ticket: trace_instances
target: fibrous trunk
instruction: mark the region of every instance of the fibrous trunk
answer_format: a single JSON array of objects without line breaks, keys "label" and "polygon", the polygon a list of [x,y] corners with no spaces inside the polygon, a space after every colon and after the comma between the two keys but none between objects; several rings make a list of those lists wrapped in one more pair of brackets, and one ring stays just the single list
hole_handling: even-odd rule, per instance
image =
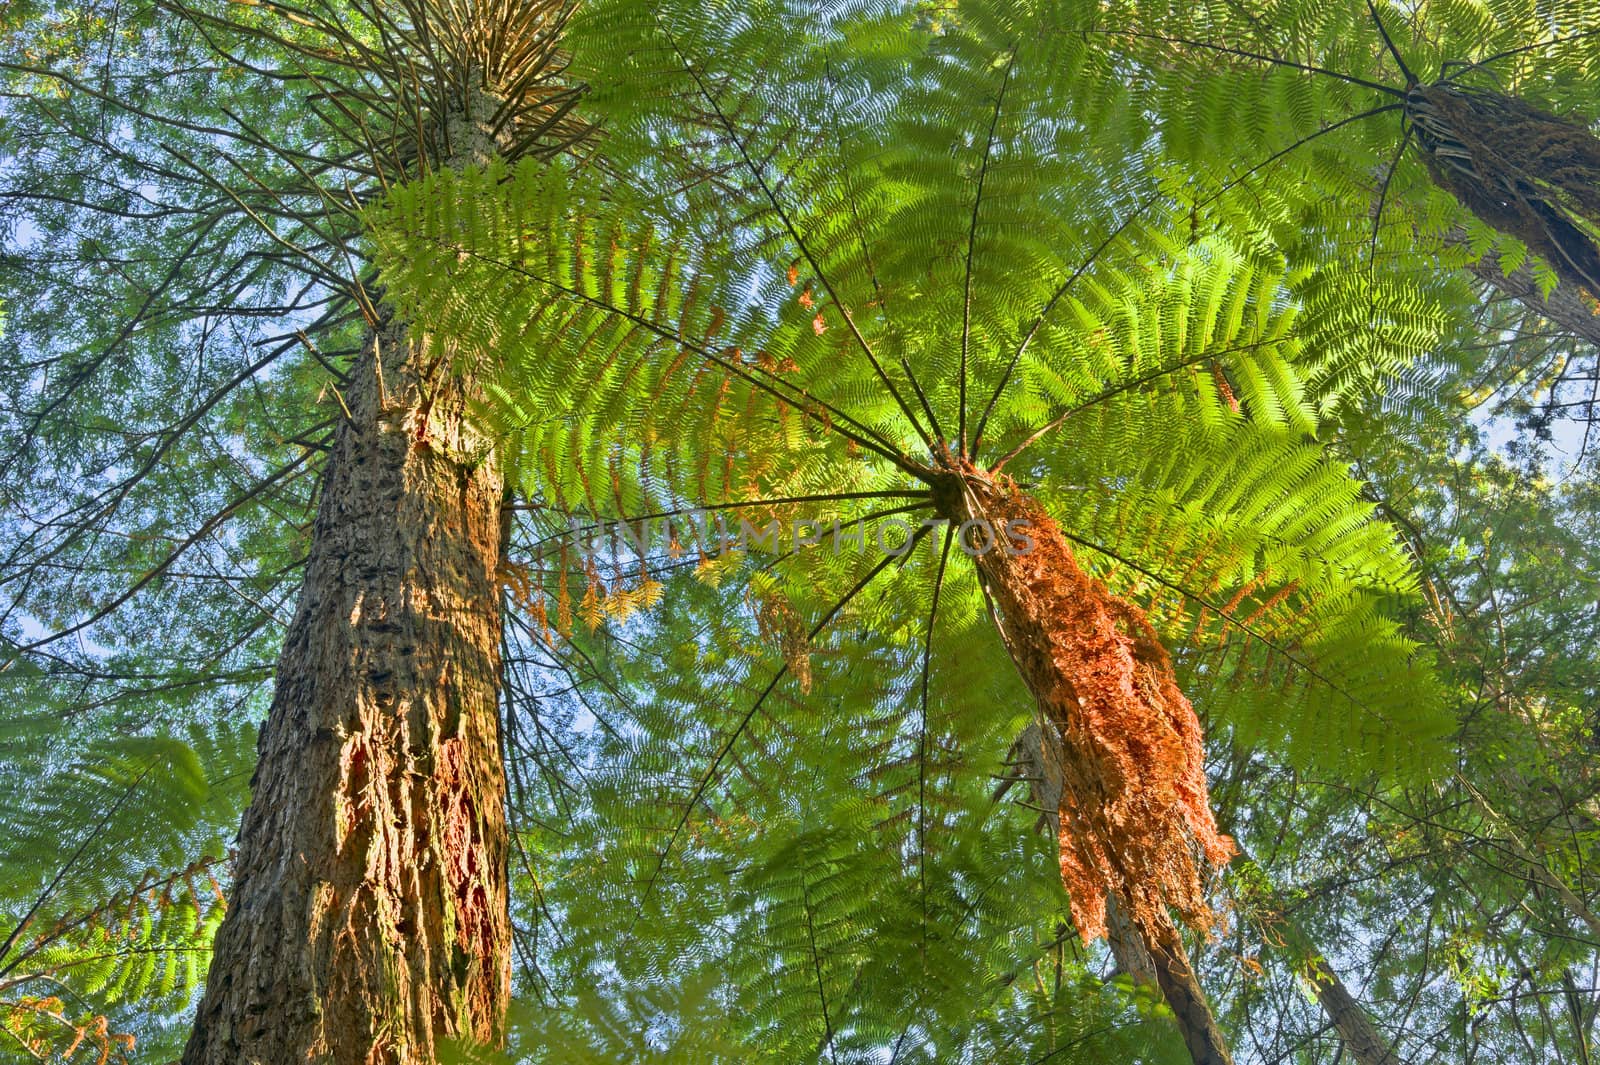
[{"label": "fibrous trunk", "polygon": [[[1107,900],[1112,899],[1139,936],[1194,1059],[1200,1065],[1225,1065],[1231,1058],[1189,962],[1171,910],[1202,929],[1212,918],[1201,884],[1196,849],[1219,866],[1232,854],[1232,842],[1218,832],[1208,803],[1199,721],[1175,681],[1170,659],[1143,614],[1081,569],[1058,526],[1033,500],[1003,479],[992,480],[963,461],[934,490],[941,515],[962,524],[996,614],[996,623],[1038,708],[1039,725],[1057,742],[1046,743],[1046,776],[1060,781],[1059,854],[1076,926],[1086,940],[1107,934]],[[1024,530],[1029,542],[1006,535],[1010,529]]]},{"label": "fibrous trunk", "polygon": [[[1106,940],[1119,971],[1137,982],[1160,990],[1178,1025],[1178,1031],[1195,1062],[1217,1063],[1230,1062],[1229,1049],[1180,939],[1177,928],[1163,912],[1154,919],[1161,927],[1135,924],[1113,892],[1106,895]],[[1034,797],[1045,812],[1041,818],[1058,839],[1061,834],[1061,741],[1055,731],[1045,732],[1036,723],[1023,730],[1017,741],[1028,777],[1034,781]]]},{"label": "fibrous trunk", "polygon": [[1432,85],[1412,85],[1402,107],[1421,146],[1430,177],[1487,225],[1518,239],[1550,264],[1562,281],[1600,298],[1600,245],[1595,242],[1600,221],[1600,142],[1584,122],[1553,115],[1512,96],[1464,89],[1443,80]]},{"label": "fibrous trunk", "polygon": [[301,597],[280,658],[275,696],[260,738],[254,793],[241,829],[232,893],[183,1065],[353,1065],[433,1062],[436,1045],[446,1036],[498,1043],[510,987],[503,771],[498,744],[499,616],[496,577],[502,542],[502,483],[492,456],[474,439],[464,415],[470,386],[451,358],[409,339],[397,323],[374,329],[339,398],[344,412],[327,465]]},{"label": "fibrous trunk", "polygon": [[[1169,917],[1163,913],[1156,916],[1159,927],[1136,925],[1113,892],[1105,895],[1106,938],[1119,973],[1128,975],[1134,982],[1157,988],[1168,1003],[1182,1038],[1196,1062],[1224,1063],[1230,1060],[1227,1045]],[[1063,797],[1059,732],[1053,729],[1047,735],[1036,723],[1024,731],[1017,742],[1033,785],[1033,795],[1045,811],[1041,818],[1059,840]]]}]

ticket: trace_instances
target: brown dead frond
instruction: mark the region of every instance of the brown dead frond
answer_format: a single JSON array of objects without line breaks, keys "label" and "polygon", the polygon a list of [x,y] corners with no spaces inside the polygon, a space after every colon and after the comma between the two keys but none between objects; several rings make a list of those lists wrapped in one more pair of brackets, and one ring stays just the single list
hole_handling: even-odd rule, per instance
[{"label": "brown dead frond", "polygon": [[989,482],[969,478],[969,517],[982,517],[996,524],[1025,522],[1036,545],[1027,553],[990,552],[977,559],[1019,670],[1037,700],[1042,725],[1060,740],[1047,746],[1057,763],[1049,769],[1062,780],[1059,845],[1061,873],[1070,893],[1074,920],[1085,941],[1106,934],[1106,897],[1118,899],[1141,929],[1161,926],[1170,905],[1195,927],[1208,928],[1214,918],[1205,898],[1196,850],[1218,866],[1234,853],[1233,841],[1219,832],[1209,805],[1200,722],[1177,683],[1171,659],[1143,612],[1082,569],[1057,525],[1034,500],[1008,482]]}]

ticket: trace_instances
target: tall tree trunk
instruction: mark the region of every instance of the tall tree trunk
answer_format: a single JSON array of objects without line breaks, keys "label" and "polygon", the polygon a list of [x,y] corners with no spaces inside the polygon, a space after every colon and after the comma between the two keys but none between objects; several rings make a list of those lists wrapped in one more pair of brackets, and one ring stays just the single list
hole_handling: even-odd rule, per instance
[{"label": "tall tree trunk", "polygon": [[[228,907],[183,1065],[408,1065],[433,1062],[440,1039],[460,1036],[492,1045],[502,1040],[510,981],[505,780],[498,739],[500,621],[496,578],[502,543],[502,475],[492,455],[467,422],[474,369],[443,344],[412,343],[400,322],[387,321],[371,332],[339,401],[345,410],[325,472],[302,593],[279,661],[275,696],[260,738],[253,797],[243,821]],[[493,151],[482,126],[456,130],[466,160]]]},{"label": "tall tree trunk", "polygon": [[1170,660],[1141,614],[1079,568],[1063,534],[1040,506],[1002,478],[998,481],[954,458],[934,479],[935,504],[942,517],[960,524],[995,612],[995,622],[1038,709],[1040,727],[1053,733],[1047,776],[1060,781],[1059,833],[1061,865],[1079,931],[1087,938],[1106,932],[1106,901],[1120,908],[1142,940],[1154,974],[1196,1065],[1231,1065],[1231,1055],[1193,970],[1170,910],[1202,926],[1209,918],[1194,853],[1197,842],[1214,863],[1227,860],[1232,843],[1218,834],[1208,805],[1198,721],[1174,681]]},{"label": "tall tree trunk", "polygon": [[1349,990],[1308,936],[1290,916],[1265,871],[1241,850],[1240,860],[1254,867],[1257,874],[1247,879],[1254,889],[1241,899],[1248,918],[1263,927],[1276,931],[1300,957],[1309,959],[1304,975],[1330,1023],[1334,1026],[1346,1054],[1358,1065],[1400,1065],[1399,1053],[1377,1027],[1364,1007]]},{"label": "tall tree trunk", "polygon": [[1399,1055],[1373,1022],[1367,1012],[1323,958],[1317,956],[1307,975],[1320,1005],[1337,1032],[1344,1050],[1357,1065],[1400,1065]]}]

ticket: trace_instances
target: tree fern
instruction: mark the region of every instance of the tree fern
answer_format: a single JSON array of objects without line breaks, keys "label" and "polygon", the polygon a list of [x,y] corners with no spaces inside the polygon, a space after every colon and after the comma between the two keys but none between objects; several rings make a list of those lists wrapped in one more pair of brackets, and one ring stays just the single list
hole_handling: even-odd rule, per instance
[{"label": "tree fern", "polygon": [[[1403,560],[1382,527],[1369,525],[1355,484],[1298,440],[1318,425],[1318,367],[1297,329],[1292,297],[1228,249],[1207,245],[1185,252],[1170,278],[1136,278],[1100,265],[1084,284],[1091,295],[1060,300],[1062,324],[1046,323],[1015,368],[985,428],[999,455],[1048,430],[1012,471],[1038,483],[1125,586],[1171,600],[1175,626],[1205,621],[1213,636],[1263,650],[1283,668],[1310,667],[1293,649],[1312,635],[1367,682],[1364,696],[1347,691],[1332,737],[1305,748],[1331,760],[1430,712],[1407,690],[1375,679],[1411,674],[1409,646],[1376,620],[1381,599],[1411,590]],[[899,452],[915,435],[895,402],[864,359],[841,361],[834,333],[849,328],[801,304],[777,263],[765,280],[737,272],[718,294],[706,253],[665,239],[661,228],[599,230],[593,239],[525,253],[497,240],[492,221],[448,238],[415,208],[443,192],[398,193],[382,239],[401,240],[414,270],[390,278],[429,327],[473,333],[510,359],[496,416],[551,505],[591,522],[654,518],[686,535],[696,527],[680,515],[690,507],[727,507],[729,524],[801,517],[845,523],[913,501],[918,491]],[[901,350],[930,349],[927,394],[931,408],[954,405],[956,383],[938,375],[950,348],[933,322],[925,334],[870,322]],[[561,196],[489,172],[464,200],[569,210]],[[783,564],[806,572],[794,584],[815,589],[828,572],[847,571],[840,592],[862,573],[819,553],[799,552]],[[583,271],[629,253],[624,292]],[[1268,607],[1251,633],[1221,620],[1221,606],[1248,618],[1250,594]],[[1281,737],[1300,713],[1290,702],[1275,725],[1244,719]],[[977,602],[955,573],[951,604]],[[1201,524],[1189,540],[1176,536],[1186,517]],[[741,307],[733,299],[754,284],[757,299]],[[1424,335],[1424,316],[1403,337],[1414,342]],[[1337,617],[1349,626],[1343,639],[1325,625]],[[1397,657],[1385,663],[1372,655],[1387,644]],[[1151,554],[1153,532],[1170,553]],[[1007,368],[988,355],[996,379]]]},{"label": "tree fern", "polygon": [[[1131,64],[1139,95],[1159,115],[1162,146],[1187,161],[1231,159],[1222,173],[1197,175],[1195,205],[1247,216],[1246,226],[1274,225],[1290,245],[1303,241],[1307,223],[1370,263],[1381,251],[1400,263],[1419,235],[1457,266],[1501,247],[1508,274],[1534,249],[1546,297],[1560,278],[1577,290],[1600,284],[1596,244],[1597,211],[1591,192],[1600,145],[1590,132],[1594,43],[1600,31],[1584,4],[1558,2],[1520,5],[1425,4],[1411,8],[1372,3],[1321,7],[1287,0],[1247,12],[1226,4],[1133,3],[1079,9],[1072,16],[1106,48]],[[1466,248],[1440,239],[1463,224],[1475,237]]]},{"label": "tree fern", "polygon": [[[965,478],[1015,475],[1052,513],[1091,568],[1190,641],[1182,650],[1201,686],[1265,697],[1213,699],[1220,720],[1302,765],[1333,765],[1357,775],[1402,762],[1417,771],[1448,724],[1415,649],[1381,613],[1382,600],[1410,591],[1402,558],[1349,481],[1306,441],[1339,397],[1413,355],[1431,334],[1425,303],[1399,298],[1383,327],[1376,297],[1359,334],[1337,316],[1309,313],[1273,252],[1188,240],[1157,168],[1122,176],[1133,195],[1119,218],[1107,207],[1111,152],[1128,148],[1073,116],[1072,65],[1021,32],[1026,11],[1005,5],[971,7],[920,52],[899,51],[901,88],[879,88],[886,48],[856,50],[857,37],[902,42],[861,11],[796,30],[794,20],[719,20],[622,5],[594,14],[593,32],[641,34],[632,54],[652,56],[651,85],[614,103],[619,140],[635,129],[651,144],[701,138],[691,171],[668,160],[642,164],[629,189],[492,168],[397,191],[372,219],[380,266],[410,321],[499,353],[505,364],[497,403],[484,411],[554,509],[584,522],[674,516],[691,507],[732,509],[744,520],[852,522],[918,509],[936,520],[974,513],[950,502]],[[899,699],[916,725],[917,794],[909,846],[928,854],[930,693],[941,689],[939,644],[972,647],[990,611],[1016,607],[952,549],[952,535],[908,529],[905,558],[849,559],[775,545],[749,584],[763,636],[768,612],[793,619],[775,669],[728,718],[675,826],[631,866],[648,899],[672,855],[689,846],[698,807],[791,692],[779,684],[794,676],[805,699],[838,627],[865,624],[903,646]],[[572,569],[583,572],[591,604],[614,552],[567,546],[557,556],[556,614],[563,613]],[[827,118],[825,136],[790,118],[797,104]],[[1074,897],[1074,914],[1093,931],[1093,900]],[[1086,216],[1068,209],[1068,190],[1100,207]],[[561,242],[529,243],[529,232],[563,232]],[[638,551],[640,575],[663,562]],[[859,114],[889,130],[870,139]]]},{"label": "tree fern", "polygon": [[[1218,813],[1267,864],[1319,949],[1373,1001],[1416,1004],[1379,1019],[1408,1053],[1580,1059],[1584,1010],[1525,1035],[1531,1008],[1585,982],[1586,931],[1551,882],[1587,901],[1585,584],[1570,577],[1584,538],[1540,540],[1549,513],[1585,513],[1584,488],[1532,507],[1540,471],[1454,460],[1479,424],[1436,396],[1492,394],[1532,430],[1547,430],[1556,398],[1537,392],[1574,352],[1540,341],[1549,252],[1464,212],[1433,174],[1419,106],[1392,96],[1408,75],[1570,114],[1592,77],[1590,17],[1575,4],[1310,7],[1067,2],[590,5],[568,23],[575,63],[496,116],[525,131],[606,130],[580,158],[408,180],[441,150],[432,81],[455,93],[480,69],[530,53],[426,50],[389,35],[407,22],[518,6],[312,4],[60,9],[14,4],[0,31],[32,50],[8,56],[6,114],[26,223],[9,232],[4,271],[19,328],[8,378],[4,637],[23,653],[4,665],[0,763],[19,813],[3,817],[0,939],[34,911],[0,968],[0,1021],[28,1047],[75,1058],[170,1058],[221,903],[208,878],[227,856],[261,700],[330,427],[347,418],[360,308],[390,300],[493,380],[477,415],[511,466],[500,748],[511,776],[513,953],[522,999],[511,1054],[540,1060],[1155,1061],[1182,1054],[1150,989],[1111,979],[1105,949],[1078,943],[1058,864],[1010,741],[1037,711],[992,622],[994,585],[929,517],[949,507],[951,466],[1040,501],[1084,571],[1157,628],[1208,730]],[[1325,1061],[1340,1052],[1293,984],[1299,956],[1275,967],[1246,920],[1194,954],[1220,1016],[1259,1037],[1258,1053]],[[1514,503],[1519,558],[1477,543],[1449,502],[1480,475]],[[1486,306],[1441,264],[1517,275],[1529,312]],[[1431,419],[1433,457],[1389,455],[1396,410]],[[1459,779],[1425,780],[1453,754],[1494,814]],[[1443,697],[1432,677],[1431,637],[1454,671]],[[1590,310],[1565,282],[1564,329]],[[1467,724],[1449,755],[1436,740],[1460,715]],[[1385,380],[1410,364],[1415,376],[1381,399]],[[270,80],[239,96],[246,63]],[[440,456],[473,470],[484,450]]]}]

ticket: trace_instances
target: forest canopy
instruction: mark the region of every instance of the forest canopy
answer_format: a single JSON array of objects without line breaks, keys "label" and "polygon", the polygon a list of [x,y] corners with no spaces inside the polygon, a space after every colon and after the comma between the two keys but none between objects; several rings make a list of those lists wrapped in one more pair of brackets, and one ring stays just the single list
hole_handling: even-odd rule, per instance
[{"label": "forest canopy", "polygon": [[723,0],[19,0],[0,12],[0,1060],[120,1063],[727,1062],[1590,1063],[1600,1007],[1600,640],[1600,439],[1600,19],[1582,2],[983,0],[728,3]]}]

